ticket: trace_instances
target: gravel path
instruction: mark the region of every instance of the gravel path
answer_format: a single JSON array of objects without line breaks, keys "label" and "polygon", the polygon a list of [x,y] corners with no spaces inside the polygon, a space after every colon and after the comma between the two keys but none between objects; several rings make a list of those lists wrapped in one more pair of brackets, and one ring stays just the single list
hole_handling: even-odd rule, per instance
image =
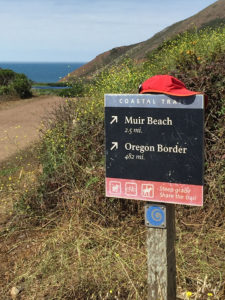
[{"label": "gravel path", "polygon": [[62,98],[55,96],[43,96],[35,98],[24,100],[11,101],[4,103],[5,102],[0,103],[0,162],[6,159],[20,150],[26,147],[31,143],[38,139],[39,136],[38,129],[44,116],[52,110],[60,103],[64,101]]}]

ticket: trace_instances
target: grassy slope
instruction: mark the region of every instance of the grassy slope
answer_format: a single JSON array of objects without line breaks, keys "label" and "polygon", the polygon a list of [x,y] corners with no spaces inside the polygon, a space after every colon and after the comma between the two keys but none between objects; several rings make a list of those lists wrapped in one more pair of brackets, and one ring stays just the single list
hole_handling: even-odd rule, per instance
[{"label": "grassy slope", "polygon": [[187,291],[192,292],[191,299],[224,299],[224,187],[225,175],[224,171],[225,103],[224,92],[225,29],[182,35],[164,44],[150,56],[148,63],[137,66],[130,60],[100,75],[89,89],[89,96],[78,101],[68,100],[65,106],[56,111],[51,121],[46,124],[46,132],[42,142],[33,152],[29,150],[24,161],[27,165],[21,174],[23,155],[17,164],[15,159],[2,166],[0,189],[6,204],[8,199],[13,200],[13,207],[6,223],[1,225],[1,271],[0,275],[3,299],[9,299],[8,294],[11,287],[17,285],[23,288],[20,296],[24,299],[146,299],[147,290],[146,277],[145,227],[143,223],[143,203],[136,201],[113,199],[106,199],[104,195],[104,168],[103,97],[104,93],[136,92],[139,83],[150,76],[161,73],[168,73],[176,75],[191,89],[206,92],[209,97],[209,105],[206,111],[206,154],[205,203],[203,208],[191,208],[183,206],[176,206],[177,219],[176,223],[177,233],[176,247],[177,261],[177,278],[179,299],[185,299]]}]

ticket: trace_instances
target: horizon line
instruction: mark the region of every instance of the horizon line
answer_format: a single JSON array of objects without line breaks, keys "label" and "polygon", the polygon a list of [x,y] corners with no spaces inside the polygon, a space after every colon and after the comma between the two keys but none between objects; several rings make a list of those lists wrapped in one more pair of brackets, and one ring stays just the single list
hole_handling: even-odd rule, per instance
[{"label": "horizon line", "polygon": [[16,63],[38,63],[36,64],[41,63],[79,63],[84,64],[88,62],[76,61],[0,61],[0,64]]}]

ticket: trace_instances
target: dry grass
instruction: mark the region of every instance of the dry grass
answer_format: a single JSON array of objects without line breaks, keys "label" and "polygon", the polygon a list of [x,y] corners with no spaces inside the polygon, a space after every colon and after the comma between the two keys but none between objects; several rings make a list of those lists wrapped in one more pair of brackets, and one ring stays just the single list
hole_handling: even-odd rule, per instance
[{"label": "dry grass", "polygon": [[[54,229],[48,229],[52,225],[43,226],[36,231],[25,230],[23,234],[23,240],[21,241],[21,232],[19,238],[17,231],[5,237],[8,242],[10,239],[14,240],[14,246],[7,251],[7,256],[16,257],[10,278],[9,283],[3,286],[2,294],[7,295],[11,287],[19,285],[23,287],[22,299],[140,299],[145,299],[146,287],[146,282],[142,279],[146,277],[146,258],[144,244],[145,228],[134,220],[130,220],[130,226],[125,222],[117,228],[111,227],[105,228],[90,220],[82,221],[78,220],[75,215],[69,219],[61,220]],[[45,232],[43,240],[43,232]]]},{"label": "dry grass", "polygon": [[[80,219],[79,214],[75,210],[60,216],[57,211],[42,219],[42,223],[37,226],[31,225],[33,221],[25,226],[25,221],[18,218],[17,227],[11,226],[1,234],[1,253],[5,255],[1,262],[1,295],[5,295],[2,299],[10,299],[9,292],[13,286],[22,286],[20,298],[25,300],[40,299],[147,299],[147,265],[145,241],[146,237],[146,229],[144,225],[142,216],[126,217],[124,221],[118,221],[118,226],[102,226],[100,222],[94,221],[87,214],[85,219]],[[204,225],[196,224],[187,224],[178,220],[177,225],[177,239],[176,244],[178,299],[194,299],[198,300],[213,299],[224,299],[223,281],[224,277],[224,228],[213,228],[207,231]]]}]

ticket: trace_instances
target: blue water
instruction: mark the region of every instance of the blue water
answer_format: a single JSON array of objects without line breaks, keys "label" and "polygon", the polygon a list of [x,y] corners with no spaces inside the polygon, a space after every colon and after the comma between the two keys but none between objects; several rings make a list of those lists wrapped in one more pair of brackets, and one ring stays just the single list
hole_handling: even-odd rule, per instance
[{"label": "blue water", "polygon": [[85,63],[80,62],[62,63],[5,63],[1,63],[0,61],[0,68],[5,69],[10,69],[18,73],[23,73],[31,80],[38,83],[47,83],[56,82],[58,81],[69,73],[75,70],[85,64]]},{"label": "blue water", "polygon": [[70,87],[68,86],[63,87],[65,86],[39,86],[35,84],[36,85],[32,85],[32,89],[39,89],[37,90],[42,89],[40,90],[45,89],[67,89]]}]

